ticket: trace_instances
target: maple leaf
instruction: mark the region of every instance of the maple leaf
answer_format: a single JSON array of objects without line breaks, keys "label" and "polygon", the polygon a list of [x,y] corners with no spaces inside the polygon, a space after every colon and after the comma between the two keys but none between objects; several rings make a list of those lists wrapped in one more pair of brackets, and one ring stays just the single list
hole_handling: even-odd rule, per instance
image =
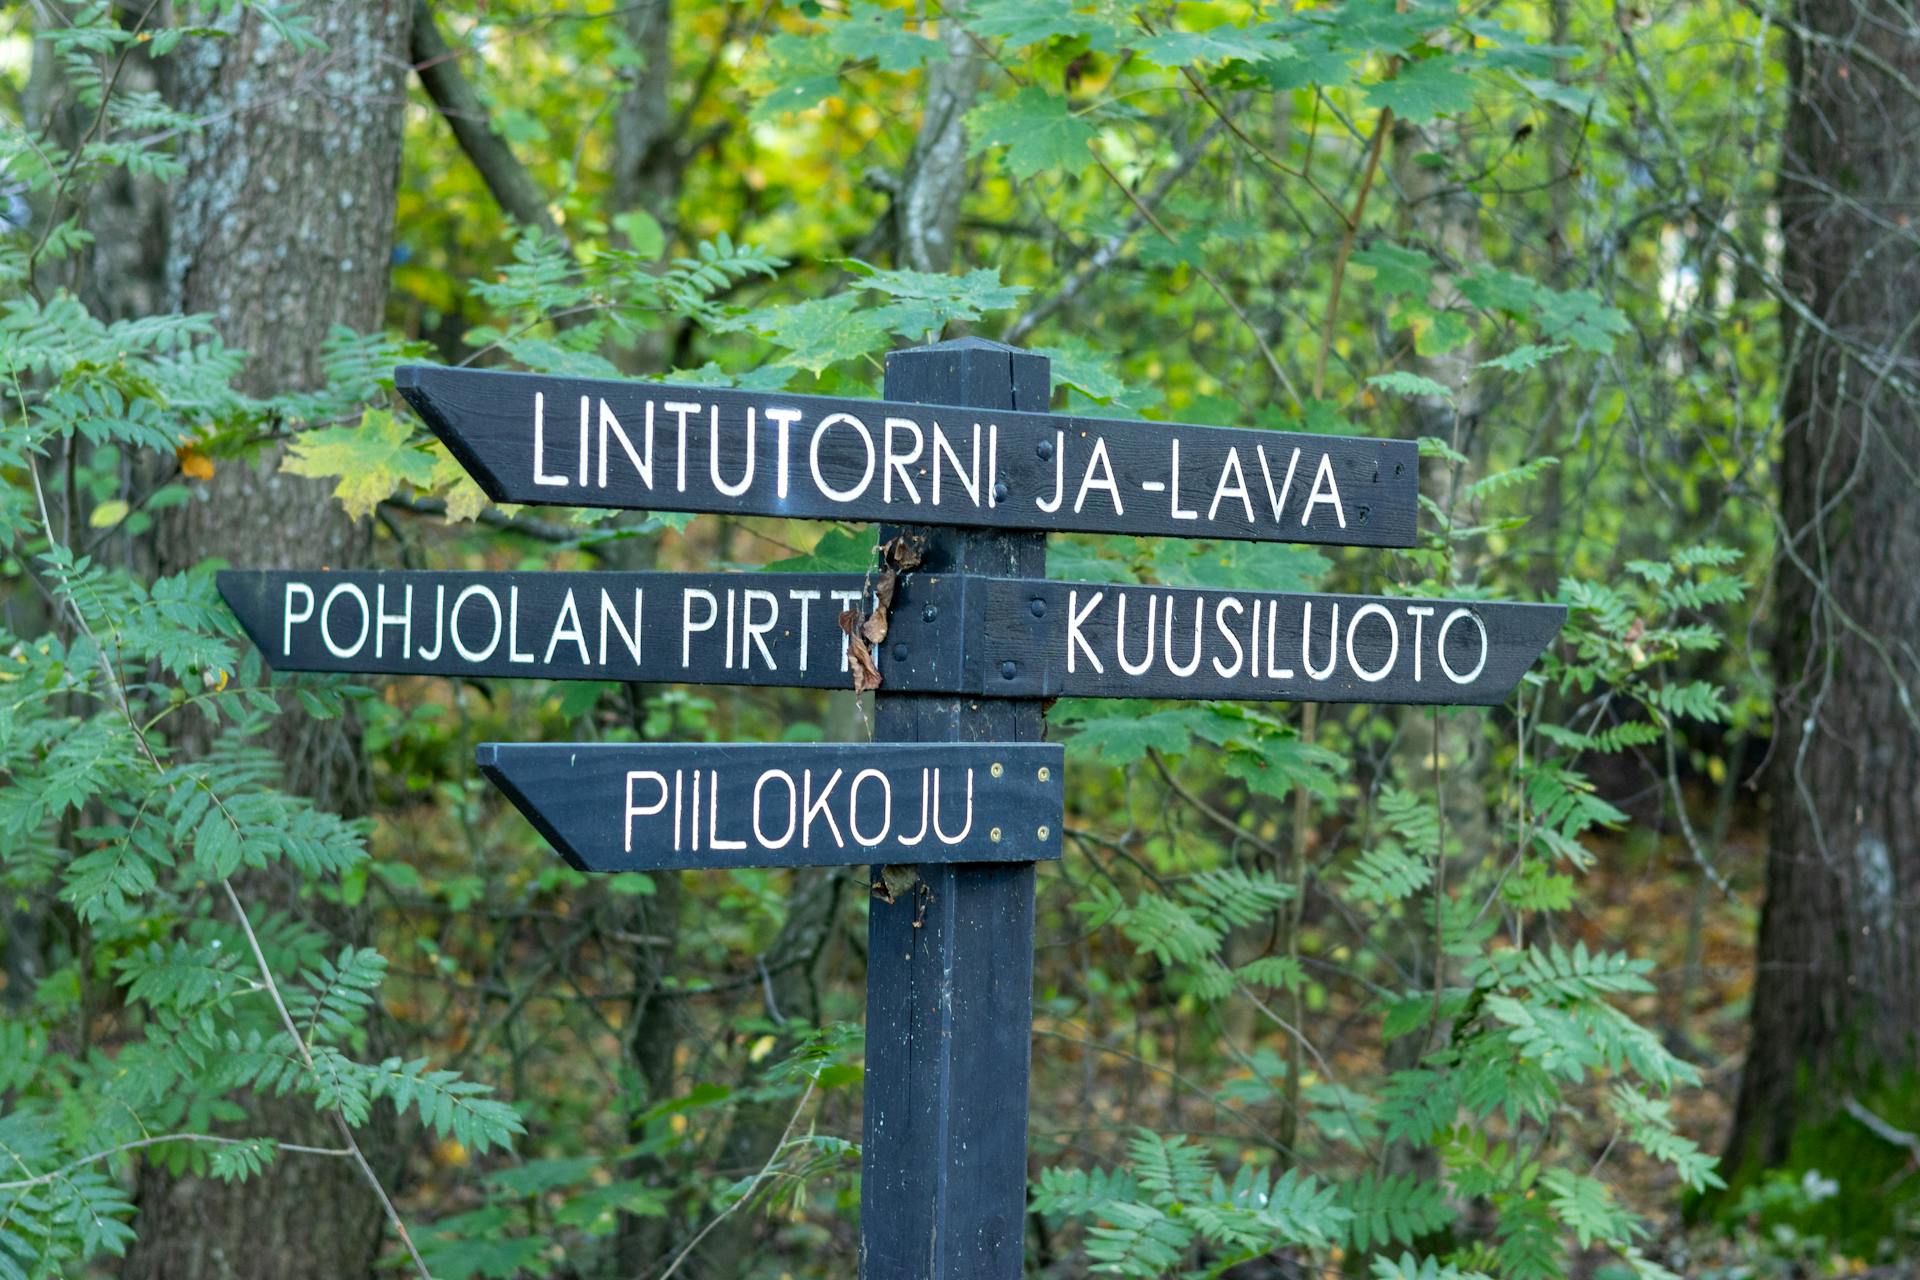
[{"label": "maple leaf", "polygon": [[1017,181],[1031,178],[1045,169],[1062,168],[1077,171],[1088,162],[1087,150],[1097,130],[1071,111],[1066,100],[1029,85],[1009,98],[998,99],[975,108],[967,118],[973,137],[971,148],[973,155],[997,147],[1006,147],[1005,164],[1009,175]]},{"label": "maple leaf", "polygon": [[385,410],[368,409],[357,426],[304,432],[293,439],[280,469],[290,474],[319,478],[339,478],[334,492],[352,517],[367,516],[402,483],[425,487],[433,482],[435,461],[432,455],[414,446],[412,428]]},{"label": "maple leaf", "polygon": [[437,439],[429,447],[433,462],[429,485],[436,491],[445,487],[442,496],[446,504],[445,519],[450,522],[473,521],[489,504],[490,500],[462,465]]}]

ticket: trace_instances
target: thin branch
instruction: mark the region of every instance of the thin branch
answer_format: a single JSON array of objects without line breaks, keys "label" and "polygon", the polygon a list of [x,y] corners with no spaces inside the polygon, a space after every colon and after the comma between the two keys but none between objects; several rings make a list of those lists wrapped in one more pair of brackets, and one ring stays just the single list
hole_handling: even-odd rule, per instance
[{"label": "thin branch", "polygon": [[199,1143],[225,1146],[248,1145],[263,1141],[271,1142],[278,1150],[329,1157],[346,1157],[352,1153],[346,1148],[328,1148],[281,1142],[271,1139],[246,1139],[189,1132],[180,1132],[154,1136],[130,1141],[86,1155],[50,1172],[30,1178],[0,1183],[0,1192],[21,1190],[58,1180],[81,1168],[134,1150],[170,1143]]},{"label": "thin branch", "polygon": [[659,1279],[668,1280],[701,1242],[730,1215],[748,1201],[758,1186],[770,1176],[776,1163],[789,1144],[792,1134],[812,1096],[817,1081],[811,1078],[779,1140],[763,1166],[750,1180],[739,1196],[705,1225],[681,1250]]},{"label": "thin branch", "polygon": [[[1191,267],[1247,328],[1277,384],[1285,389],[1296,403],[1301,403],[1301,398],[1263,335],[1242,307],[1208,269],[1196,262]],[[1097,151],[1093,156],[1099,169],[1127,198],[1143,218],[1169,243],[1178,244],[1177,240],[1158,218],[1118,176]]]},{"label": "thin branch", "polygon": [[499,133],[493,130],[485,107],[458,64],[459,54],[449,48],[438,29],[428,0],[414,0],[410,44],[414,68],[421,82],[501,209],[516,221],[564,243],[566,239],[550,211],[545,194]]},{"label": "thin branch", "polygon": [[1313,396],[1317,399],[1323,394],[1327,356],[1332,343],[1332,331],[1341,294],[1345,271],[1380,162],[1386,136],[1393,117],[1391,108],[1382,109],[1374,134],[1352,215],[1347,218],[1344,233],[1336,254],[1323,320],[1312,385]]}]

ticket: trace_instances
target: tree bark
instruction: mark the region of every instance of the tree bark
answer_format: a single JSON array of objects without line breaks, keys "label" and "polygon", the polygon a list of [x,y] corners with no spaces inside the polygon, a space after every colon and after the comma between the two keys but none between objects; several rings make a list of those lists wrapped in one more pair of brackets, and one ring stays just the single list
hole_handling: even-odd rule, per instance
[{"label": "tree bark", "polygon": [[966,10],[961,3],[946,6],[942,35],[947,57],[927,68],[922,119],[894,207],[897,266],[920,271],[946,273],[955,255],[954,241],[967,179],[968,141],[964,119],[977,95],[982,70],[980,49],[957,20]]},{"label": "tree bark", "polygon": [[[386,296],[404,109],[410,5],[404,0],[369,0],[358,4],[314,4],[307,12],[323,50],[297,50],[249,11],[223,17],[227,38],[191,40],[162,64],[163,89],[173,103],[205,121],[204,130],[181,143],[186,172],[169,190],[165,284],[169,306],[212,314],[227,344],[250,352],[240,386],[256,394],[320,386],[321,339],[337,324],[365,333],[381,326]],[[147,1168],[140,1177],[137,1240],[121,1273],[128,1278],[336,1280],[372,1274],[384,1220],[375,1196],[350,1161],[286,1155],[262,1175],[232,1186]],[[223,461],[212,480],[194,485],[193,500],[156,522],[152,549],[161,572],[179,571],[213,554],[250,567],[349,566],[367,561],[369,528],[348,519],[325,484],[280,474],[280,448],[269,448],[255,461]],[[338,811],[363,814],[368,808],[368,772],[354,725],[288,714],[272,740],[286,766],[286,786]],[[338,1145],[339,1133],[305,1098],[254,1098],[246,1131],[325,1146]],[[257,904],[302,912],[296,878],[288,873],[249,876],[241,893]],[[375,1130],[361,1139],[383,1177],[393,1173]],[[351,920],[328,919],[325,926],[351,934]]]},{"label": "tree bark", "polygon": [[674,136],[674,118],[669,91],[673,73],[672,48],[672,8],[670,0],[639,0],[624,7],[625,34],[645,60],[634,83],[621,97],[614,114],[615,142],[614,204],[617,211],[637,209],[650,213],[670,236],[678,223],[677,204],[683,162],[676,150],[680,140]]},{"label": "tree bark", "polygon": [[1776,682],[1767,896],[1760,929],[1751,1041],[1728,1155],[1735,1170],[1782,1161],[1797,1133],[1831,1118],[1847,1093],[1908,1080],[1920,1065],[1920,722],[1920,660],[1913,641],[1920,623],[1920,495],[1912,462],[1920,450],[1920,393],[1913,384],[1920,353],[1912,318],[1920,306],[1920,245],[1907,218],[1920,194],[1920,160],[1913,148],[1920,110],[1908,87],[1920,72],[1911,8],[1865,0],[1801,0],[1788,46],[1791,96],[1777,191],[1784,247],[1787,352],[1772,656]]}]

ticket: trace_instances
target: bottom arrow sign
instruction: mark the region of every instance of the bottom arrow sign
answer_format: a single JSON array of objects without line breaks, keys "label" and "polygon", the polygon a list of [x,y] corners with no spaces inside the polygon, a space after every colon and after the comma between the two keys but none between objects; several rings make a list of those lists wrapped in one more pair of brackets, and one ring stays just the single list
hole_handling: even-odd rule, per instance
[{"label": "bottom arrow sign", "polygon": [[1063,748],[1057,744],[481,744],[477,763],[567,861],[581,870],[607,872],[727,867],[1030,861],[1059,858],[1061,849]]}]

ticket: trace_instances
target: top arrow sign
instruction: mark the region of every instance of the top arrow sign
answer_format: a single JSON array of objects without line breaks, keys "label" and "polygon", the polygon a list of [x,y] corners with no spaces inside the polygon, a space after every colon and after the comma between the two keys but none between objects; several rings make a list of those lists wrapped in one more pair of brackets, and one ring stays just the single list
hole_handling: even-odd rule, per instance
[{"label": "top arrow sign", "polygon": [[825,519],[1395,547],[1415,544],[1418,451],[1412,442],[899,403],[677,385],[408,366],[396,371],[397,388],[496,502],[748,514]]}]

